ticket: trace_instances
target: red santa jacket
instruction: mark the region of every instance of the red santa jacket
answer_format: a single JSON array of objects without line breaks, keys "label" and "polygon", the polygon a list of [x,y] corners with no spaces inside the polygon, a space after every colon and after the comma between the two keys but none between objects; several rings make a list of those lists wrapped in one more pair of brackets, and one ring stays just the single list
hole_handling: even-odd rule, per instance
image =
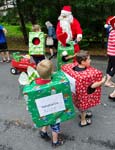
[{"label": "red santa jacket", "polygon": [[[73,40],[80,34],[82,34],[82,30],[79,22],[76,18],[73,18],[73,22],[70,24],[71,28],[72,36],[73,36]],[[60,42],[60,36],[64,34],[63,33],[62,29],[60,25],[60,20],[57,25],[56,32],[57,38]],[[75,44],[74,47],[75,52],[78,52],[79,50],[79,45],[77,44]],[[65,38],[67,38],[66,36]]]}]

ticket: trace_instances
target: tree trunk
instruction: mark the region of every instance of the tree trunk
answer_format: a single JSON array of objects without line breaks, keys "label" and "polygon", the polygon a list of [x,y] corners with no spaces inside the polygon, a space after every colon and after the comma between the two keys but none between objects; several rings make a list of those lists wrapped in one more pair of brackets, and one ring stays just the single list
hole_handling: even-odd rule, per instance
[{"label": "tree trunk", "polygon": [[16,0],[17,4],[17,8],[20,19],[21,26],[24,39],[26,45],[27,43],[28,45],[28,37],[26,28],[23,15],[22,15],[20,6],[21,6],[20,0]]},{"label": "tree trunk", "polygon": [[37,24],[37,20],[35,14],[31,14],[30,16],[30,20],[32,24],[32,25]]},{"label": "tree trunk", "polygon": [[104,38],[104,28],[102,28],[102,38],[101,45],[103,49],[105,47]]},{"label": "tree trunk", "polygon": [[[101,40],[102,44],[101,43],[103,49],[105,47],[104,38],[104,28],[102,23],[102,42]],[[102,5],[102,9],[101,7],[102,12],[104,12],[104,5]],[[103,16],[102,14],[101,22],[103,22]]]}]

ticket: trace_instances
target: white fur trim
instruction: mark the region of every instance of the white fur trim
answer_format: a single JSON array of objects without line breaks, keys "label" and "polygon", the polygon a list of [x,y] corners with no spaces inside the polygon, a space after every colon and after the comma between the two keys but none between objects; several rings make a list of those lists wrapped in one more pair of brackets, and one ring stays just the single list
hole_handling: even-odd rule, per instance
[{"label": "white fur trim", "polygon": [[82,34],[79,34],[76,36],[82,38]]},{"label": "white fur trim", "polygon": [[70,15],[72,13],[69,11],[61,10],[61,15],[65,16],[63,15],[67,16],[65,15]]},{"label": "white fur trim", "polygon": [[62,54],[62,56],[64,56],[68,55],[67,51],[63,51]]},{"label": "white fur trim", "polygon": [[108,24],[106,24],[105,23],[104,28],[108,28]]}]

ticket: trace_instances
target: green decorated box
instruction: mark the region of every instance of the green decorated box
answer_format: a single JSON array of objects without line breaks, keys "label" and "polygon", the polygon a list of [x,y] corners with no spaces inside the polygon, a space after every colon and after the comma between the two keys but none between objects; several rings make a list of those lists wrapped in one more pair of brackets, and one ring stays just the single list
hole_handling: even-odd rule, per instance
[{"label": "green decorated box", "polygon": [[49,125],[65,121],[73,118],[74,116],[75,118],[75,112],[72,100],[72,97],[70,89],[70,85],[68,80],[62,71],[58,71],[52,75],[52,80],[51,82],[44,85],[39,85],[34,82],[36,81],[33,81],[30,85],[26,85],[23,89],[23,95],[27,105],[28,109],[29,112],[36,127],[40,127]]},{"label": "green decorated box", "polygon": [[12,55],[13,59],[18,62],[23,58],[23,57],[20,52],[14,52]]},{"label": "green decorated box", "polygon": [[62,65],[69,63],[72,63],[74,61],[71,59],[65,62],[64,62],[62,58],[62,54],[65,50],[68,54],[69,55],[74,55],[74,48],[73,41],[71,41],[66,44],[68,45],[64,47],[64,45],[63,47],[59,41],[58,43],[58,47],[57,60],[57,69],[60,70]]},{"label": "green decorated box", "polygon": [[45,51],[45,37],[43,32],[29,32],[29,54],[32,55],[44,55]]}]

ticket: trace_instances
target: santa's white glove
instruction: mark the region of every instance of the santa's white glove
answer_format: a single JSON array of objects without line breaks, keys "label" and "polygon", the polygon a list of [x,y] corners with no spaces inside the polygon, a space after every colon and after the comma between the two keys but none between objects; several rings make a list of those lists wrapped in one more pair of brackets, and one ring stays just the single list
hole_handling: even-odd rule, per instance
[{"label": "santa's white glove", "polygon": [[82,34],[78,34],[76,39],[78,43],[79,42],[80,42],[82,38]]},{"label": "santa's white glove", "polygon": [[83,37],[77,37],[77,42],[80,42],[82,38]]}]

